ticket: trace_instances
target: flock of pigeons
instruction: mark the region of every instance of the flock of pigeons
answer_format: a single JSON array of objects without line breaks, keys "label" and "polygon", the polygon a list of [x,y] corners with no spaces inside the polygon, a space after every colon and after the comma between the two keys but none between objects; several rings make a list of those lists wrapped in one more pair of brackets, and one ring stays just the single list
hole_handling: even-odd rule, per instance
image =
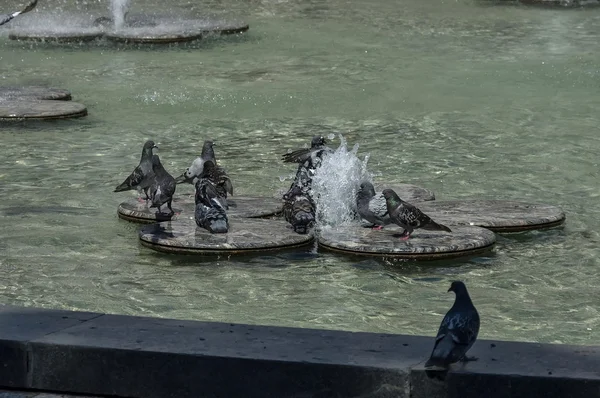
[{"label": "flock of pigeons", "polygon": [[[402,200],[393,189],[384,189],[381,196],[376,195],[373,184],[368,181],[362,181],[358,187],[356,199],[356,208],[359,217],[371,223],[372,228],[378,230],[389,224],[395,224],[403,228],[400,240],[408,240],[415,229],[435,230],[439,231],[452,232],[447,226],[437,223],[413,205]],[[335,151],[327,146],[324,137],[316,136],[312,139],[310,148],[297,150],[283,155],[282,161],[299,163],[295,178],[287,193],[283,195],[284,203],[284,216],[296,233],[306,233],[315,223],[316,208],[313,195],[311,191],[312,179],[316,171],[321,165],[324,157]]]}]

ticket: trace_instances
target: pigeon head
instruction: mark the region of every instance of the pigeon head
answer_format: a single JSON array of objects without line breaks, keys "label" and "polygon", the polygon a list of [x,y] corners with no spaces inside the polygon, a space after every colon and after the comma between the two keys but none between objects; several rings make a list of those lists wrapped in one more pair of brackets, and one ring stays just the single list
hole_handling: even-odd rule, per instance
[{"label": "pigeon head", "polygon": [[143,146],[142,157],[146,156],[148,157],[152,156],[152,151],[154,148],[158,149],[158,147],[156,146],[154,141],[150,140],[147,140]]},{"label": "pigeon head", "polygon": [[325,145],[326,141],[324,137],[319,135],[317,135],[313,137],[311,141],[311,146],[312,148]]},{"label": "pigeon head", "polygon": [[456,296],[461,295],[467,293],[467,290],[465,284],[461,281],[453,281],[451,284],[450,289],[449,287],[448,292],[455,292]]},{"label": "pigeon head", "polygon": [[400,202],[400,198],[399,197],[394,190],[390,189],[384,189],[382,192],[383,195],[386,200],[386,201],[390,201],[394,203],[396,202]]},{"label": "pigeon head", "polygon": [[375,196],[375,190],[373,186],[370,182],[366,181],[365,181],[360,184],[360,187],[356,195],[360,198],[371,198]]},{"label": "pigeon head", "polygon": [[215,157],[213,146],[217,145],[213,141],[207,140],[205,140],[203,146],[201,156],[204,159],[214,159]]}]

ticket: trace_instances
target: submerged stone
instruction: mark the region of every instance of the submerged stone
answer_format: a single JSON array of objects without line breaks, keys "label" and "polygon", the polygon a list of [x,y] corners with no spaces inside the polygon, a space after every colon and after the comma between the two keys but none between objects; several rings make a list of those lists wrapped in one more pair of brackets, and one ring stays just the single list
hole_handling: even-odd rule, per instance
[{"label": "submerged stone", "polygon": [[0,99],[0,120],[13,120],[34,119],[43,120],[72,118],[87,116],[87,109],[85,105],[70,101],[40,100],[4,100]]}]

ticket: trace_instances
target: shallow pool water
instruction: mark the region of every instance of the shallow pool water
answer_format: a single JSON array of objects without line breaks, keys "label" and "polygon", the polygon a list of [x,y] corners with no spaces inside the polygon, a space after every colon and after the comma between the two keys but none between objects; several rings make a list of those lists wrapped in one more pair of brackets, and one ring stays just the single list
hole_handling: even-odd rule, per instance
[{"label": "shallow pool water", "polygon": [[[89,116],[75,120],[1,124],[0,191],[0,303],[189,319],[366,331],[433,335],[454,297],[446,291],[454,278],[464,280],[482,317],[480,337],[529,341],[595,344],[600,336],[599,205],[598,173],[600,85],[600,9],[548,10],[483,1],[385,0],[333,0],[173,1],[133,0],[131,12],[163,12],[189,18],[242,18],[251,29],[240,37],[209,38],[194,44],[162,46],[128,46],[104,42],[75,45],[38,44],[8,40],[12,22],[0,28],[0,85],[45,84],[72,90],[73,100],[88,105]],[[117,219],[117,205],[136,194],[111,192],[137,164],[144,140],[155,139],[163,163],[172,174],[181,173],[199,153],[204,139],[217,141],[217,158],[230,174],[237,194],[269,196],[288,186],[295,168],[278,160],[285,151],[305,145],[315,133],[342,133],[350,147],[359,143],[359,157],[370,154],[369,169],[377,182],[416,184],[435,191],[437,199],[488,198],[547,203],[561,206],[568,216],[564,228],[501,236],[493,253],[475,258],[433,263],[395,262],[333,254],[314,248],[258,256],[204,259],[159,254],[139,245],[136,225]],[[21,19],[63,14],[64,25],[83,16],[108,14],[107,1],[44,3]],[[192,186],[180,186],[177,193],[192,193]]]}]

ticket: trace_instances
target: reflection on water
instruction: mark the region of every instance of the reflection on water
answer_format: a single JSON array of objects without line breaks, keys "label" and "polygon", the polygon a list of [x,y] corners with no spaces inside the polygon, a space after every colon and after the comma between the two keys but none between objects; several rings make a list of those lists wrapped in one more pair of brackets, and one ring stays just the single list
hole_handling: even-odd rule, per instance
[{"label": "reflection on water", "polygon": [[[257,0],[253,1],[169,2],[135,0],[132,12],[170,12],[194,19],[206,15],[243,16],[252,28],[243,37],[210,38],[192,46],[128,47],[109,44],[71,47],[8,41],[9,24],[0,29],[0,84],[44,84],[71,89],[74,100],[88,105],[89,116],[78,120],[0,125],[3,154],[0,158],[0,223],[0,301],[17,304],[194,319],[433,335],[454,297],[445,293],[452,279],[464,279],[482,317],[481,337],[555,342],[596,343],[600,326],[597,301],[600,213],[598,184],[599,32],[600,10],[563,11],[499,6],[468,0],[455,2],[378,0],[371,2]],[[205,138],[219,142],[217,155],[242,195],[271,195],[287,187],[296,167],[280,162],[281,154],[304,145],[315,134],[339,134],[369,156],[368,167],[376,182],[411,183],[433,190],[439,200],[472,197],[536,201],[562,206],[568,217],[564,229],[500,236],[494,253],[487,256],[428,264],[340,256],[312,247],[295,251],[244,257],[180,257],[156,253],[139,245],[136,225],[117,219],[117,205],[136,193],[111,192],[139,160],[139,148],[147,138],[156,140],[163,165],[172,173],[184,169],[199,153]],[[107,12],[106,3],[63,1],[58,12],[89,13],[95,17]],[[22,19],[55,12],[48,1]],[[193,187],[181,187],[180,195],[191,194]]]}]

